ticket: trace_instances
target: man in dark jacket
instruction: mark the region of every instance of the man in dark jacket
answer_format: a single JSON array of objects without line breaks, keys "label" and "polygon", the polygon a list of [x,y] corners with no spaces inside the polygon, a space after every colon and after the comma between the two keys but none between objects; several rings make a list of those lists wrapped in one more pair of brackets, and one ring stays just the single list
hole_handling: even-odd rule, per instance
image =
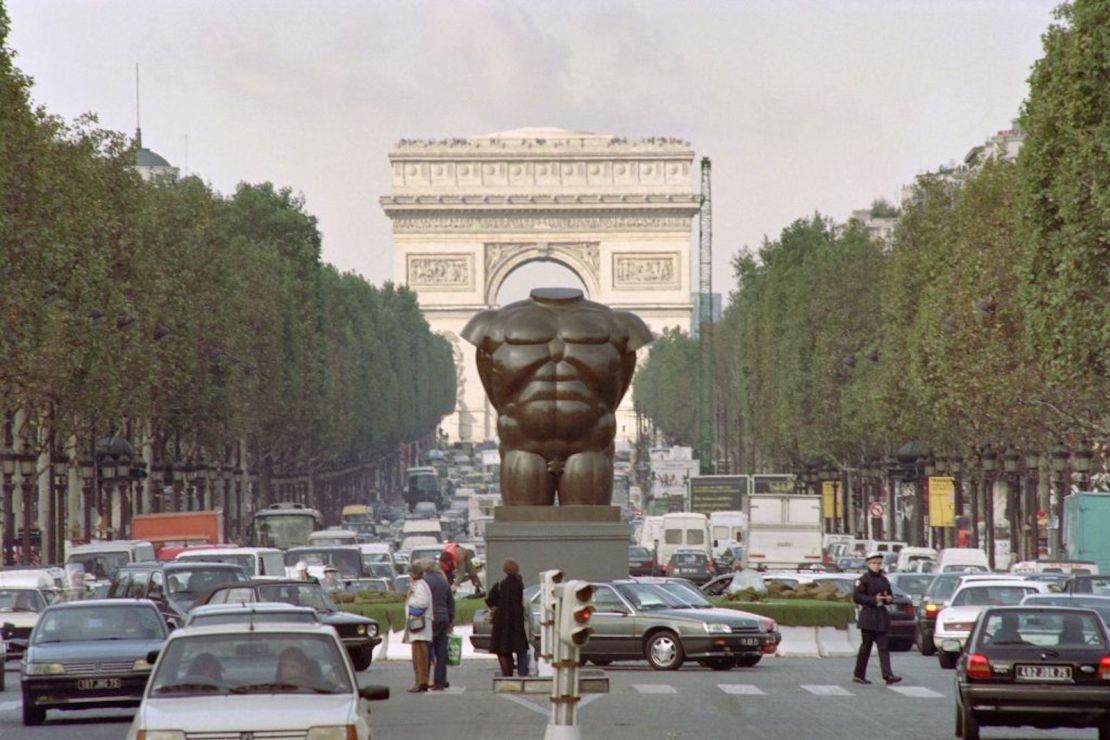
[{"label": "man in dark jacket", "polygon": [[425,564],[428,568],[423,577],[431,592],[433,609],[431,652],[434,663],[434,678],[431,690],[443,690],[449,687],[447,679],[447,660],[448,638],[453,626],[455,615],[455,603],[453,594],[445,576],[431,560]]},{"label": "man in dark jacket", "polygon": [[853,681],[864,685],[872,683],[866,678],[866,670],[873,643],[877,645],[883,679],[888,685],[900,682],[902,678],[893,674],[891,666],[887,632],[890,626],[890,616],[885,606],[893,601],[892,588],[882,569],[882,553],[874,552],[868,555],[866,559],[868,569],[857,581],[853,596],[854,602],[861,607],[858,622],[862,635],[861,644],[857,658]]}]

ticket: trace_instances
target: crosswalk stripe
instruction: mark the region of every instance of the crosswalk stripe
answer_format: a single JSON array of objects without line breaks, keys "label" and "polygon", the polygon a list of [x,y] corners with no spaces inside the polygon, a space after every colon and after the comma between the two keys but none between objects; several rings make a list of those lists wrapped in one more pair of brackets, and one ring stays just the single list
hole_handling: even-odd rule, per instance
[{"label": "crosswalk stripe", "polygon": [[801,685],[801,687],[810,693],[819,696],[853,696],[853,694],[841,686],[831,685]]},{"label": "crosswalk stripe", "polygon": [[21,708],[22,704],[21,700],[14,701],[0,702],[0,712],[7,712]]},{"label": "crosswalk stripe", "polygon": [[727,694],[734,695],[744,695],[749,696],[766,695],[764,691],[754,685],[748,684],[718,684],[719,689]]},{"label": "crosswalk stripe", "polygon": [[442,690],[434,691],[427,691],[426,696],[449,695],[459,695],[465,692],[466,688],[465,686],[457,687],[452,686]]},{"label": "crosswalk stripe", "polygon": [[664,694],[677,694],[676,689],[672,686],[664,684],[634,684],[635,690],[641,694],[653,694],[657,695]]},{"label": "crosswalk stripe", "polygon": [[923,686],[889,686],[891,690],[907,697],[918,698],[943,698],[942,694]]}]

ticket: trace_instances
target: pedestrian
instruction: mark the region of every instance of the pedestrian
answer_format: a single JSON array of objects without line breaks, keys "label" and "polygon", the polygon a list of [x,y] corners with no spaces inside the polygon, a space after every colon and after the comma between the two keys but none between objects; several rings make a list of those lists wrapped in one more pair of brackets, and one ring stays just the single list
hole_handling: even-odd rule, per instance
[{"label": "pedestrian", "polygon": [[529,644],[523,593],[524,589],[522,578],[519,573],[519,565],[515,560],[506,559],[503,566],[505,577],[491,588],[486,601],[493,614],[493,622],[490,640],[490,652],[497,655],[502,676],[508,677],[513,675],[515,654],[517,675],[526,676],[529,672],[528,652]]},{"label": "pedestrian", "polygon": [[431,658],[434,663],[434,675],[431,690],[438,691],[449,688],[447,677],[448,655],[448,639],[454,627],[455,607],[454,595],[445,576],[441,571],[437,562],[428,560],[420,562],[425,569],[424,580],[427,584],[431,593],[434,617],[432,624]]},{"label": "pedestrian", "polygon": [[315,583],[319,583],[319,579],[309,574],[307,562],[302,559],[295,564],[295,579]]},{"label": "pedestrian", "polygon": [[325,591],[330,594],[339,592],[344,590],[344,586],[339,577],[339,570],[333,565],[328,564],[324,569],[324,577],[322,584]]},{"label": "pedestrian", "polygon": [[[448,581],[452,586],[453,590],[457,590],[463,581],[468,580],[473,584],[475,589],[474,596],[480,598],[485,595],[477,572],[477,568],[466,548],[456,543],[447,543],[440,555],[440,562]],[[459,573],[466,574],[456,578]]]},{"label": "pedestrian", "polygon": [[415,684],[408,692],[415,693],[428,691],[429,657],[429,648],[433,633],[434,611],[431,592],[428,585],[423,578],[424,570],[418,561],[409,565],[409,573],[411,580],[409,592],[406,602],[406,626],[404,642],[411,645]]},{"label": "pedestrian", "polygon": [[890,627],[890,616],[886,606],[893,602],[892,588],[882,569],[883,555],[879,552],[872,552],[866,556],[867,569],[856,582],[852,599],[861,607],[858,622],[862,637],[855,668],[853,682],[861,684],[871,684],[865,675],[873,643],[877,646],[883,680],[888,684],[894,684],[903,680],[892,672],[887,632]]}]

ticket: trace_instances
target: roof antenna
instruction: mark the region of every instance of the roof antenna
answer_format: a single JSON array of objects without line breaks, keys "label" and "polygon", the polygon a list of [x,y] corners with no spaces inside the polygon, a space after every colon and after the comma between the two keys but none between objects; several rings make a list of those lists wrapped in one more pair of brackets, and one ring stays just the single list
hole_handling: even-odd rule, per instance
[{"label": "roof antenna", "polygon": [[136,149],[142,149],[140,107],[140,79],[139,64],[136,62],[135,69],[136,91]]}]

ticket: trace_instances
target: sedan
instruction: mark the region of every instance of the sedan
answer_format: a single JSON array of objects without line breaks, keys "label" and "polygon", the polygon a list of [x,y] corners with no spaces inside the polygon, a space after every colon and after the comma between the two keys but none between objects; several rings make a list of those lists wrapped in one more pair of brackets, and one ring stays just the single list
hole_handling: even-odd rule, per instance
[{"label": "sedan", "polygon": [[156,605],[149,600],[114,599],[101,601],[78,601],[52,605],[43,612],[31,635],[21,673],[22,695],[22,718],[25,725],[41,725],[50,709],[71,710],[101,707],[125,707],[137,705],[141,700],[151,667],[147,660],[148,653],[160,648],[167,635],[167,625]]},{"label": "sedan", "polygon": [[290,580],[283,581],[257,580],[236,584],[231,584],[211,592],[203,603],[212,604],[225,604],[267,602],[276,602],[312,608],[316,611],[321,622],[334,628],[350,655],[356,670],[361,671],[369,667],[372,661],[372,649],[382,641],[377,621],[367,617],[340,611],[328,596],[320,584],[306,581]]},{"label": "sedan", "polygon": [[184,628],[175,632],[158,656],[138,710],[127,734],[128,740],[148,739],[181,740],[191,737],[227,738],[278,737],[368,739],[371,733],[362,700],[388,699],[388,687],[359,687],[352,667],[335,632],[324,625],[298,624],[239,624]]},{"label": "sedan", "polygon": [[[979,740],[981,726],[1032,726],[1038,728],[1073,727],[1096,727],[1100,740],[1110,740],[1110,635],[1100,617],[1091,610],[1054,607],[1021,606],[986,608],[967,641],[968,649],[960,660],[956,671],[956,735],[967,740]],[[956,644],[944,648],[950,652],[957,649]]]},{"label": "sedan", "polygon": [[190,613],[184,626],[205,626],[229,624],[256,624],[280,622],[291,623],[320,624],[319,616],[313,608],[294,606],[288,604],[260,602],[205,605],[194,608]]},{"label": "sedan", "polygon": [[716,576],[716,569],[713,562],[704,551],[693,551],[679,550],[674,552],[663,570],[667,576],[684,578],[699,584],[707,582]]},{"label": "sedan", "polygon": [[[1016,580],[985,580],[966,583],[956,590],[948,607],[939,612],[933,637],[940,666],[947,669],[955,668],[960,653],[981,612],[991,606],[1019,605],[1024,597],[1036,593],[1048,593],[1048,588],[1044,583]],[[954,645],[959,646],[955,651],[950,648]]]},{"label": "sedan", "polygon": [[650,576],[655,575],[658,570],[653,552],[648,548],[640,546],[630,546],[628,557],[628,571],[630,576]]}]

